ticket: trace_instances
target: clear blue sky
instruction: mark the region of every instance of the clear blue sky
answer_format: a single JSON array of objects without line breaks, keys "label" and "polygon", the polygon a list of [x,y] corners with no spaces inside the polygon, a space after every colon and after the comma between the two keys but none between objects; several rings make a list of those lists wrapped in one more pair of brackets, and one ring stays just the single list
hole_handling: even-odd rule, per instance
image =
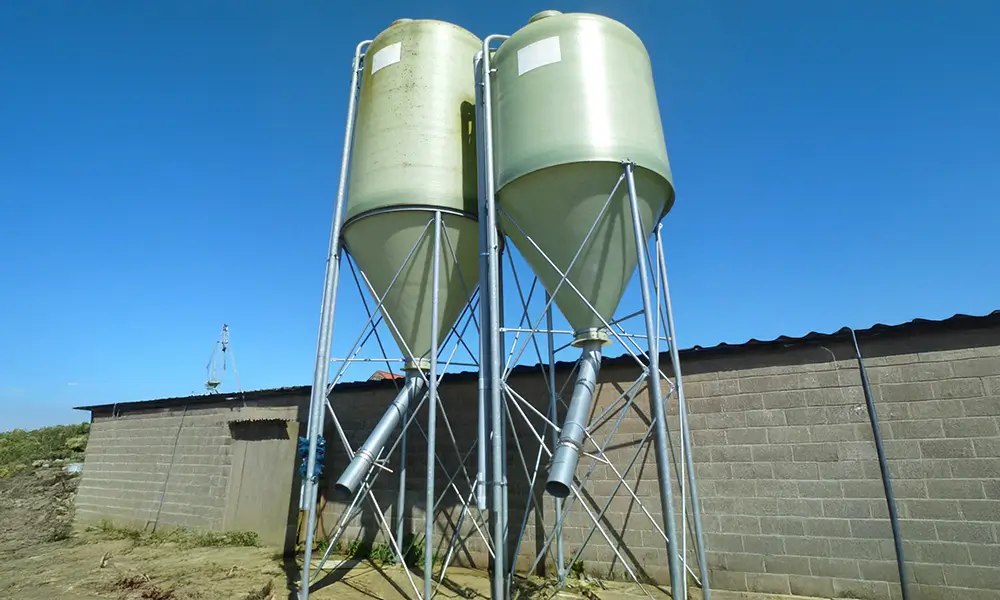
[{"label": "clear blue sky", "polygon": [[[480,35],[513,31],[541,8],[600,12],[625,22],[643,38],[651,55],[679,199],[666,221],[671,282],[681,346],[730,342],[966,313],[981,314],[999,308],[1000,136],[999,4],[988,0],[952,2],[661,1],[476,3],[439,0],[371,3],[224,1],[131,2],[49,0],[0,3],[0,392],[0,430],[83,420],[70,406],[200,393],[211,348],[222,322],[229,322],[244,388],[307,384],[311,377],[321,283],[342,141],[352,47],[401,17],[439,18],[457,23]],[[360,309],[354,301],[342,303],[338,323],[356,322]]]}]

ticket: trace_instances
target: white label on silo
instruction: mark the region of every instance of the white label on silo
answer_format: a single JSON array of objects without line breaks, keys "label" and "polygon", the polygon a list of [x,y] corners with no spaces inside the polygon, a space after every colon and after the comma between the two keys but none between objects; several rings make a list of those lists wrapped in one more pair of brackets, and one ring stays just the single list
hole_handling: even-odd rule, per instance
[{"label": "white label on silo", "polygon": [[534,69],[561,61],[561,52],[559,39],[558,35],[540,40],[522,48],[517,52],[518,70],[518,76],[522,75]]},{"label": "white label on silo", "polygon": [[401,42],[397,42],[382,49],[375,53],[372,62],[372,68],[371,72],[373,75],[383,68],[399,62],[401,58]]}]

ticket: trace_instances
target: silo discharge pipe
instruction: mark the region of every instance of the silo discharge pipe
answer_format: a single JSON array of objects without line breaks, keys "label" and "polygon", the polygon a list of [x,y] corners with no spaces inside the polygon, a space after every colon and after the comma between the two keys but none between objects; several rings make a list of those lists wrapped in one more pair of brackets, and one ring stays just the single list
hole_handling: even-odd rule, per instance
[{"label": "silo discharge pipe", "polygon": [[586,425],[591,411],[597,379],[600,369],[602,340],[587,340],[582,343],[582,353],[570,403],[560,436],[555,448],[545,491],[556,498],[565,498],[569,496],[586,433]]},{"label": "silo discharge pipe", "polygon": [[335,489],[339,492],[354,496],[359,485],[369,472],[376,458],[383,449],[392,434],[404,419],[409,406],[423,391],[426,387],[425,381],[420,371],[408,369],[404,386],[390,405],[363,445],[359,449],[336,483]]}]

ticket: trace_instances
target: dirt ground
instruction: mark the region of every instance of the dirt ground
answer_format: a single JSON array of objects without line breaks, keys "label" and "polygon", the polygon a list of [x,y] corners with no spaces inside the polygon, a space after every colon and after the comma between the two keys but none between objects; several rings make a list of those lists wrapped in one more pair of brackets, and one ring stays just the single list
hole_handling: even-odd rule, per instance
[{"label": "dirt ground", "polygon": [[[101,530],[73,528],[73,501],[79,477],[51,467],[0,479],[0,600],[295,600],[300,565],[268,549],[249,547],[188,547],[169,542],[150,544],[131,539],[111,539]],[[371,563],[333,558],[314,582],[310,598],[321,600],[416,599],[423,593],[422,575],[396,567],[381,568]],[[630,584],[576,580],[568,589],[557,591],[549,581],[520,581],[513,596],[516,600],[560,598],[598,600],[667,599],[665,591],[648,586],[643,591]],[[490,596],[490,582],[484,572],[451,567],[442,583],[435,582],[435,599],[487,600]],[[760,600],[777,596],[716,592],[718,600]]]},{"label": "dirt ground", "polygon": [[37,544],[65,539],[70,536],[73,516],[73,502],[79,477],[71,475],[59,467],[22,473],[12,477],[0,478],[0,556]]},{"label": "dirt ground", "polygon": [[198,600],[202,599],[275,600],[288,597],[288,573],[297,571],[296,565],[286,565],[281,557],[267,549],[243,547],[180,548],[175,544],[141,544],[131,540],[108,540],[96,532],[73,527],[73,503],[79,477],[55,467],[37,469],[0,479],[0,599],[49,600],[72,600],[98,598],[121,600]]},{"label": "dirt ground", "polygon": [[[300,566],[268,549],[245,547],[216,547],[190,548],[171,543],[148,544],[126,539],[109,539],[99,531],[73,528],[73,503],[79,478],[58,468],[43,468],[0,479],[0,600],[79,600],[84,599],[135,600],[276,600],[296,597]],[[415,597],[404,572],[401,568],[379,569],[368,563],[332,560],[311,595],[317,600]],[[482,585],[458,585],[449,580],[441,592],[441,598],[475,598],[480,594],[470,591],[477,586],[488,592],[488,582],[472,571],[464,577],[482,580]],[[419,575],[413,575],[418,586],[422,586]]]}]

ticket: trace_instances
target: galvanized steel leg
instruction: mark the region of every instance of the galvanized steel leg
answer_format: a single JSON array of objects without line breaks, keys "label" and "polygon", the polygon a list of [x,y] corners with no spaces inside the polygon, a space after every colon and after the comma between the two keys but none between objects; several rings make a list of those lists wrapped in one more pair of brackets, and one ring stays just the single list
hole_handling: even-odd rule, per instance
[{"label": "galvanized steel leg", "polygon": [[671,592],[675,594],[682,589],[684,573],[681,571],[679,557],[676,551],[677,541],[672,488],[667,443],[666,413],[660,384],[658,340],[655,335],[654,318],[653,312],[655,308],[652,302],[649,289],[650,281],[646,259],[646,233],[643,231],[636,193],[634,175],[634,164],[626,163],[625,169],[636,249],[640,286],[643,302],[648,345],[649,378],[648,384],[655,437],[655,446],[661,507],[667,538],[668,563],[671,583]]},{"label": "galvanized steel leg", "polygon": [[661,274],[666,313],[671,358],[679,404],[678,408],[682,437],[682,455],[687,467],[687,481],[690,492],[697,555],[701,577],[703,600],[711,600],[710,578],[705,548],[699,498],[697,488],[691,445],[691,437],[680,363],[666,268],[661,236],[662,224],[656,230],[656,249],[658,268]]},{"label": "galvanized steel leg", "polygon": [[[555,345],[553,331],[554,327],[550,297],[546,293],[546,322],[548,331],[547,336],[548,348],[549,400],[550,418],[553,423],[558,422],[557,396],[555,378]],[[565,567],[565,563],[562,530],[562,520],[563,498],[555,498],[556,540],[557,572],[558,576],[562,581]],[[559,434],[555,428],[551,428],[551,445],[554,450],[558,442]]]},{"label": "galvanized steel leg", "polygon": [[337,295],[341,254],[341,231],[351,146],[354,126],[359,78],[364,50],[371,41],[367,40],[357,44],[353,59],[350,91],[340,173],[329,246],[320,315],[320,321],[313,381],[311,391],[307,435],[309,442],[306,476],[306,484],[304,488],[307,517],[307,526],[299,595],[302,600],[307,600],[309,595],[312,549],[317,518],[318,481],[315,475],[316,457],[319,437],[323,431],[325,414],[323,409],[326,401],[326,392],[329,374],[329,363]]},{"label": "galvanized steel leg", "polygon": [[438,343],[440,263],[441,233],[441,212],[437,210],[434,214],[434,233],[432,279],[432,304],[431,347],[428,400],[427,451],[426,506],[425,519],[424,554],[424,600],[430,600],[432,592],[433,548],[432,543],[434,524],[435,484],[436,454],[436,425],[438,394]]},{"label": "galvanized steel leg", "polygon": [[406,477],[407,461],[407,429],[406,425],[412,412],[412,406],[408,405],[400,425],[402,429],[401,435],[400,446],[399,487],[397,502],[397,512],[396,535],[397,542],[402,546],[404,524],[405,510]]},{"label": "galvanized steel leg", "polygon": [[[480,307],[478,393],[478,428],[476,501],[478,510],[483,511],[487,510],[487,475],[489,455],[488,441],[489,437],[488,402],[488,371],[489,367],[488,354],[489,342],[487,333],[489,324],[488,279],[488,264],[487,239],[485,227],[485,220],[482,215],[479,220],[480,228],[479,242],[480,260],[479,266],[480,272],[479,285]],[[479,111],[482,104],[481,67],[481,52],[476,55],[474,63],[476,86],[476,110]],[[476,128],[477,155],[481,161],[484,156],[484,139],[482,121],[477,119]],[[482,168],[478,168],[478,185],[481,202],[484,188],[484,173]]]},{"label": "galvanized steel leg", "polygon": [[484,335],[488,336],[488,349],[489,370],[488,393],[492,437],[491,450],[492,504],[494,552],[491,592],[491,600],[505,600],[507,591],[505,566],[507,551],[505,540],[507,525],[504,478],[506,458],[502,436],[504,429],[504,404],[501,397],[501,350],[500,343],[499,250],[493,166],[490,47],[492,42],[504,40],[508,36],[490,35],[485,38],[480,56],[481,66],[477,73],[483,105],[477,106],[480,116],[479,123],[482,130],[484,151],[482,160],[483,186],[480,201],[480,220],[486,241],[486,272],[481,275],[489,294],[482,301],[488,304],[488,322],[483,325]]}]

